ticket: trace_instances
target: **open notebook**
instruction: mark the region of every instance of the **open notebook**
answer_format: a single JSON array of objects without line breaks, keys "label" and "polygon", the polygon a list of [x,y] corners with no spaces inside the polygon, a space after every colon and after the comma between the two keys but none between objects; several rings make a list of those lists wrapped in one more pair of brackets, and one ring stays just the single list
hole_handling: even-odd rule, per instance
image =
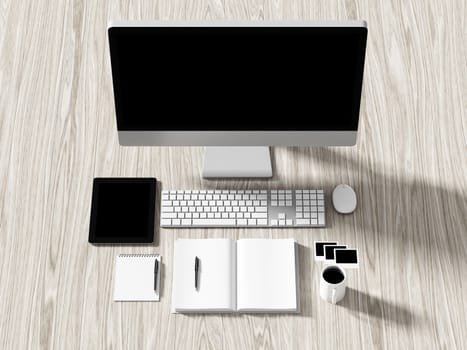
[{"label": "open notebook", "polygon": [[[172,311],[181,313],[204,312],[299,312],[298,261],[298,249],[294,239],[242,239],[237,241],[229,239],[180,239],[175,241],[174,252],[174,267],[172,297]],[[195,273],[194,262],[196,257],[199,257],[198,288],[195,288]]]}]

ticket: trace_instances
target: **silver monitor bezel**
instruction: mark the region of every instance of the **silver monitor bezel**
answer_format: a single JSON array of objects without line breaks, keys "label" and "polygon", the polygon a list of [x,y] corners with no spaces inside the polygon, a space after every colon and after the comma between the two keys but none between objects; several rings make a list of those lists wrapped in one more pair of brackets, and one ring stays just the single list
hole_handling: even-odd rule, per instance
[{"label": "silver monitor bezel", "polygon": [[[126,131],[118,130],[119,145],[126,146],[351,146],[356,145],[357,131],[245,131]],[[118,27],[190,27],[194,26],[211,27],[240,27],[244,26],[271,27],[354,27],[367,28],[367,22],[363,20],[336,21],[332,20],[326,21],[236,21],[225,20],[203,21],[161,21],[157,20],[151,21],[117,20],[108,22],[108,29]]]}]

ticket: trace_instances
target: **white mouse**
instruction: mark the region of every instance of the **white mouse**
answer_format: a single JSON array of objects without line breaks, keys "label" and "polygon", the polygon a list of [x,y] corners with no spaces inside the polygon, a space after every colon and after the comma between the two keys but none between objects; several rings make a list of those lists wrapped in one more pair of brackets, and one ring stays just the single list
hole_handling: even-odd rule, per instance
[{"label": "white mouse", "polygon": [[350,214],[356,209],[357,203],[356,195],[353,189],[349,185],[343,184],[339,184],[341,185],[336,186],[332,194],[332,199],[333,205],[335,209],[338,213],[345,214]]}]

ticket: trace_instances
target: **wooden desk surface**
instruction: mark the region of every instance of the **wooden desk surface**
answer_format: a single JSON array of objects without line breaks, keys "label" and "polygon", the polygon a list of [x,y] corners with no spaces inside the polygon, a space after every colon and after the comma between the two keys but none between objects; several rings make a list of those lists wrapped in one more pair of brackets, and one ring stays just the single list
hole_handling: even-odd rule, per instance
[{"label": "wooden desk surface", "polygon": [[[61,349],[129,348],[134,349],[251,349],[255,348],[302,349],[395,349],[467,349],[467,157],[466,2],[461,0],[371,1],[262,1],[214,0],[30,1],[2,0],[0,9],[0,349],[50,348]],[[123,148],[117,142],[106,30],[109,19],[366,19],[370,23],[358,146],[351,148],[274,148],[274,177],[271,181],[205,181],[200,178],[203,148]],[[325,188],[327,201],[328,226],[324,229],[185,229],[159,230],[156,245],[140,247],[97,247],[87,244],[92,179],[97,176],[156,176],[165,188]],[[303,246],[300,250],[302,310],[301,315],[170,315],[173,241],[181,237],[294,237]],[[120,252],[161,252],[164,260],[162,298],[160,303],[116,303],[112,301],[114,258]],[[334,239],[360,249],[362,260],[361,270],[350,272],[349,287],[344,301],[338,307],[319,301],[318,278],[321,265],[313,262],[311,247],[314,240]],[[356,213],[349,216],[336,215],[328,198],[334,185],[343,182],[355,187],[359,201]]]}]

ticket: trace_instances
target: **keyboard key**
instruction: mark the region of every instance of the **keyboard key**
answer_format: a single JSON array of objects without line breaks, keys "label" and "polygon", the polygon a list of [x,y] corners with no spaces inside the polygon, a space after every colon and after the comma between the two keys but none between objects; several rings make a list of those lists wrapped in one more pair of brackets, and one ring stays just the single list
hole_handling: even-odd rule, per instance
[{"label": "keyboard key", "polygon": [[257,223],[256,219],[248,219],[248,226],[256,226],[257,224]]},{"label": "keyboard key", "polygon": [[173,212],[174,210],[174,208],[172,207],[162,207],[161,210],[161,212]]},{"label": "keyboard key", "polygon": [[161,218],[165,219],[166,218],[177,218],[177,213],[167,212],[162,212],[161,214]]},{"label": "keyboard key", "polygon": [[291,219],[287,219],[286,222],[287,227],[288,226],[292,226],[293,224],[293,220]]},{"label": "keyboard key", "polygon": [[257,207],[255,208],[256,212],[266,212],[268,211],[266,206],[262,207]]},{"label": "keyboard key", "polygon": [[237,219],[237,225],[240,226],[247,226],[247,220],[245,219]]},{"label": "keyboard key", "polygon": [[267,219],[258,219],[257,222],[257,224],[263,226],[267,226]]},{"label": "keyboard key", "polygon": [[256,212],[251,214],[252,218],[266,218],[268,217],[267,213],[258,213]]},{"label": "keyboard key", "polygon": [[295,223],[297,226],[304,225],[302,226],[310,225],[310,219],[297,219],[296,218]]},{"label": "keyboard key", "polygon": [[171,221],[173,220],[169,219],[161,219],[161,226],[171,226]]},{"label": "keyboard key", "polygon": [[182,219],[181,221],[181,225],[184,226],[189,226],[191,225],[191,221],[193,220],[190,219]]},{"label": "keyboard key", "polygon": [[162,206],[170,206],[172,205],[172,201],[168,200],[164,200],[166,201],[162,201]]},{"label": "keyboard key", "polygon": [[279,226],[285,226],[286,222],[285,220],[279,220]]},{"label": "keyboard key", "polygon": [[180,226],[181,222],[181,220],[179,219],[173,219],[172,221],[172,225],[175,226]]},{"label": "keyboard key", "polygon": [[285,213],[279,213],[278,215],[278,219],[285,219]]},{"label": "keyboard key", "polygon": [[325,225],[325,217],[324,212],[320,212],[319,214],[318,212],[318,224],[321,225]]},{"label": "keyboard key", "polygon": [[278,224],[278,220],[274,219],[273,218],[270,222],[270,225],[273,226],[277,226]]}]

